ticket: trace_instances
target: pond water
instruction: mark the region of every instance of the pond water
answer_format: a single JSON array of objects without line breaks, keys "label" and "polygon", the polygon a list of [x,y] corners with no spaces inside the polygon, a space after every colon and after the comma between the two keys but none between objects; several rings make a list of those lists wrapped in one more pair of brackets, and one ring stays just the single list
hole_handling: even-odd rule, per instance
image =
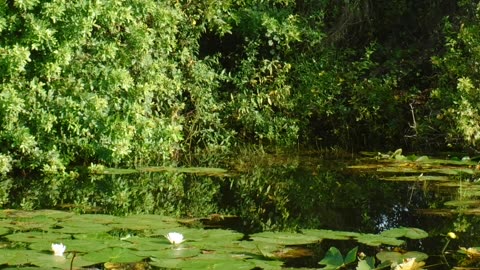
[{"label": "pond water", "polygon": [[[478,166],[476,161],[447,158],[440,159],[423,156],[404,156],[399,152],[358,157],[340,155],[330,158],[321,153],[295,154],[262,154],[239,156],[232,161],[210,163],[208,167],[153,167],[133,169],[90,168],[90,176],[77,180],[75,189],[69,191],[62,201],[46,210],[0,210],[1,236],[0,269],[40,269],[95,267],[90,269],[363,269],[453,269],[480,268],[480,241],[478,216],[480,212],[480,186],[477,182]],[[66,251],[63,256],[52,256],[51,243],[65,243]],[[181,233],[186,239],[180,244],[171,244],[165,236],[171,232]]]}]

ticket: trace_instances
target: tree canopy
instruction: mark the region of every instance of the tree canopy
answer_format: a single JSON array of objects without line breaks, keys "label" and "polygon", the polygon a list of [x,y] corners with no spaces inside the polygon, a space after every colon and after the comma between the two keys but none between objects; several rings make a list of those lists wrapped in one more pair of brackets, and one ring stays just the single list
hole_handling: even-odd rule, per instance
[{"label": "tree canopy", "polygon": [[16,173],[66,174],[71,166],[97,164],[130,166],[151,165],[180,161],[186,154],[207,151],[211,153],[230,151],[237,146],[250,143],[278,146],[311,145],[326,147],[333,145],[351,149],[402,147],[413,149],[444,149],[449,148],[477,150],[480,139],[479,61],[480,25],[477,1],[430,0],[426,1],[312,0],[249,0],[235,1],[147,0],[119,1],[14,0],[0,2],[0,175]]}]

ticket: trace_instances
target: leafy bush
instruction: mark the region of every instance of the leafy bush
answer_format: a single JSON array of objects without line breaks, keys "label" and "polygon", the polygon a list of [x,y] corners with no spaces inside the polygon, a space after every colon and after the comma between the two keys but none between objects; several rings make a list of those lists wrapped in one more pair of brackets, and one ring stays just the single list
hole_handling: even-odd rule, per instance
[{"label": "leafy bush", "polygon": [[446,20],[445,25],[445,31],[446,35],[445,46],[446,51],[444,55],[433,58],[433,63],[439,68],[439,85],[433,94],[438,103],[442,104],[443,108],[437,113],[437,118],[444,121],[444,118],[452,122],[451,128],[447,131],[450,137],[450,142],[457,144],[464,142],[468,145],[476,147],[480,141],[480,106],[479,91],[480,79],[478,75],[480,54],[478,49],[478,45],[480,41],[480,19],[477,8],[470,3],[462,2],[461,5],[464,15],[458,18],[457,21],[450,20]]},{"label": "leafy bush", "polygon": [[39,171],[46,174],[55,172],[62,173],[67,165],[95,162],[113,165],[136,165],[165,162],[177,157],[182,148],[186,130],[190,141],[196,141],[199,146],[219,145],[228,139],[228,132],[221,133],[221,124],[217,115],[222,106],[212,110],[215,100],[213,90],[217,88],[219,75],[211,67],[215,62],[197,59],[196,29],[181,7],[168,2],[158,3],[154,1],[134,1],[127,3],[112,1],[98,3],[55,1],[17,1],[3,6],[0,46],[0,65],[4,71],[0,76],[0,138],[4,160],[13,160],[2,167],[2,172],[16,168]]}]

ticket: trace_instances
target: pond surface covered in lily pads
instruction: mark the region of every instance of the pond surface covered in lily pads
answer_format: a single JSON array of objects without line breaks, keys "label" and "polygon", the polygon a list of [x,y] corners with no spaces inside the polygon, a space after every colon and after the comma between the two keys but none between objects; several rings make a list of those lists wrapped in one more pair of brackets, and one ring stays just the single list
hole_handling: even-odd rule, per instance
[{"label": "pond surface covered in lily pads", "polygon": [[[0,269],[328,269],[453,269],[475,268],[480,266],[479,208],[480,184],[478,180],[478,162],[470,160],[440,159],[423,156],[404,156],[399,151],[388,154],[376,154],[359,158],[331,160],[313,155],[293,155],[260,156],[238,159],[223,166],[186,168],[154,167],[129,169],[95,168],[91,173],[89,183],[96,183],[122,202],[111,202],[89,199],[93,210],[86,211],[86,204],[66,204],[72,211],[56,210],[0,210]],[[141,185],[154,183],[156,188],[135,196],[124,190],[134,190]],[[67,248],[62,256],[54,256],[51,244],[62,244]],[[120,186],[126,189],[114,191],[105,189],[106,183],[114,183],[113,188]],[[119,212],[125,204],[133,210],[128,213]],[[149,195],[154,197],[153,203],[147,204]],[[181,181],[180,188],[171,181]]]}]

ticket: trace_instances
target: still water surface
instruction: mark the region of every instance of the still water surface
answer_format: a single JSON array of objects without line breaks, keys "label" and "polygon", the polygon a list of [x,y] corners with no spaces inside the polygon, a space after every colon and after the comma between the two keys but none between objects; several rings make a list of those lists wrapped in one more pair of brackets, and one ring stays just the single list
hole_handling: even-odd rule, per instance
[{"label": "still water surface", "polygon": [[[151,269],[169,269],[165,266],[185,268],[202,269],[202,265],[193,264],[198,254],[230,254],[217,265],[217,269],[230,258],[231,246],[224,246],[225,252],[199,243],[219,237],[216,232],[223,230],[233,237],[219,236],[230,241],[239,241],[241,248],[233,253],[251,254],[247,266],[241,265],[238,269],[322,268],[326,265],[319,263],[332,247],[338,248],[343,255],[357,246],[360,253],[373,257],[383,251],[392,251],[402,254],[409,252],[421,252],[430,256],[424,261],[429,269],[450,269],[454,267],[478,267],[479,253],[462,254],[460,249],[480,246],[478,215],[479,195],[475,162],[458,163],[423,157],[375,156],[369,158],[351,157],[328,158],[317,153],[246,156],[201,168],[179,169],[151,168],[138,171],[121,171],[113,169],[92,175],[79,186],[96,192],[83,194],[83,199],[57,205],[57,209],[100,214],[110,214],[114,217],[138,215],[148,223],[149,215],[142,218],[142,214],[165,215],[183,219],[173,227],[157,228],[149,227],[140,231],[119,220],[100,224],[115,227],[105,231],[103,225],[98,233],[118,234],[118,238],[132,235],[163,240],[159,245],[163,248],[169,244],[161,237],[170,230],[183,230],[191,238],[198,238],[187,245],[188,255],[168,255],[172,261],[148,264]],[[429,234],[419,239],[397,236],[403,243],[399,245],[381,242],[361,241],[358,235],[339,240],[332,231],[333,237],[318,237],[318,241],[294,239],[292,232],[304,237],[322,234],[327,230],[371,235],[402,227],[418,229]],[[44,229],[23,228],[19,230],[28,232],[43,231],[58,233],[60,229],[70,228],[69,217],[60,217]],[[135,255],[148,262],[157,258],[140,248],[123,247],[129,250],[136,250]],[[22,240],[7,236],[5,249],[17,248]],[[2,222],[12,224],[22,215],[4,213]],[[76,239],[87,233],[73,229],[64,231]],[[48,247],[20,245],[28,250],[35,249],[47,254]],[[207,231],[204,237],[192,235],[192,229]],[[286,234],[261,235],[269,231],[282,231]],[[358,265],[356,260],[345,267],[354,270]],[[279,263],[261,266],[261,260]],[[88,252],[82,249],[77,253],[88,258]],[[448,232],[455,232],[457,239],[447,237]],[[7,230],[4,235],[10,236],[17,231]],[[273,248],[270,242],[275,238],[279,241]],[[20,259],[11,265],[23,265]],[[118,248],[115,243],[105,248]],[[253,250],[245,246],[253,242]],[[218,166],[227,170],[211,169]],[[376,267],[380,263],[377,256]]]}]

